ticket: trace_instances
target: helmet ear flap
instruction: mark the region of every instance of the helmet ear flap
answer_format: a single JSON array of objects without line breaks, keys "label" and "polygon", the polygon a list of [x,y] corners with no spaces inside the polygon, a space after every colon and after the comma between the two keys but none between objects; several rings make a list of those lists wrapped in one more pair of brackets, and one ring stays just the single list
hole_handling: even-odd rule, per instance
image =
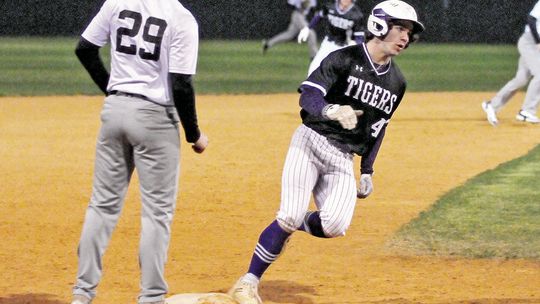
[{"label": "helmet ear flap", "polygon": [[385,36],[388,32],[389,28],[387,23],[385,20],[375,16],[375,15],[371,14],[368,18],[367,25],[368,31],[377,37],[381,37]]}]

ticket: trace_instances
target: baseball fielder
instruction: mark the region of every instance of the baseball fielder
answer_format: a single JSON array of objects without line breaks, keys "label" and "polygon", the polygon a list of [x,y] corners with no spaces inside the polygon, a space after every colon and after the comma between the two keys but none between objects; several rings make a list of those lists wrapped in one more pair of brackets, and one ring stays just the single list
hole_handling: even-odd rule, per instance
[{"label": "baseball fielder", "polygon": [[[141,271],[140,292],[137,303],[163,304],[167,288],[164,276],[164,269],[170,237],[170,227],[175,207],[178,188],[180,145],[178,124],[179,118],[184,128],[186,139],[197,153],[203,153],[209,141],[198,127],[191,75],[195,74],[198,49],[198,26],[192,14],[176,0],[151,1],[147,0],[107,0],[85,30],[76,49],[76,54],[95,82],[106,95],[101,114],[102,123],[97,142],[92,196],[85,217],[78,249],[79,263],[72,304],[88,304],[96,295],[96,289],[102,274],[102,258],[120,214],[130,179],[135,168],[138,173],[142,203],[139,260]],[[110,74],[105,68],[99,56],[99,48],[107,43],[111,43],[111,61]]]},{"label": "baseball fielder", "polygon": [[[307,22],[306,17],[313,8],[317,6],[316,0],[288,0],[287,4],[293,8],[290,19],[290,22],[286,30],[278,34],[267,40],[263,40],[263,55],[272,47],[277,44],[292,40],[297,36],[301,29],[307,26]],[[309,49],[310,58],[314,57],[318,50],[316,34],[314,30],[310,30],[306,38]]]},{"label": "baseball fielder", "polygon": [[535,124],[540,123],[540,119],[536,115],[537,110],[540,102],[540,35],[539,31],[540,23],[540,0],[533,8],[527,17],[527,24],[523,33],[518,42],[518,50],[520,55],[518,63],[518,67],[514,78],[501,88],[497,94],[489,101],[483,101],[482,107],[486,114],[488,122],[494,126],[498,125],[498,119],[496,114],[510,99],[519,89],[525,86],[529,83],[527,90],[526,95],[520,110],[516,116],[517,120]]},{"label": "baseball fielder", "polygon": [[[263,303],[258,294],[258,285],[261,278],[270,265],[277,260],[291,234],[297,230],[304,231],[316,237],[329,238],[343,236],[351,223],[357,198],[366,198],[373,190],[372,176],[374,163],[390,120],[404,96],[406,85],[404,77],[392,59],[401,53],[418,34],[424,30],[413,7],[403,1],[389,0],[375,6],[368,19],[368,42],[340,49],[329,54],[320,65],[300,86],[300,99],[302,124],[293,135],[286,158],[282,175],[281,204],[276,218],[260,235],[249,266],[248,272],[237,281],[230,291],[233,298],[241,304],[258,304]],[[360,186],[357,190],[353,163],[354,153],[361,156],[361,169]],[[308,211],[311,194],[313,195],[318,211]]]},{"label": "baseball fielder", "polygon": [[364,42],[365,37],[363,15],[359,7],[354,4],[355,0],[335,0],[335,2],[326,3],[324,7],[314,15],[308,26],[304,27],[297,36],[299,44],[308,40],[308,35],[322,19],[326,19],[326,31],[327,33],[317,53],[311,62],[308,71],[308,75],[312,73],[320,64],[321,61],[330,53],[336,50],[355,43],[359,44]]}]

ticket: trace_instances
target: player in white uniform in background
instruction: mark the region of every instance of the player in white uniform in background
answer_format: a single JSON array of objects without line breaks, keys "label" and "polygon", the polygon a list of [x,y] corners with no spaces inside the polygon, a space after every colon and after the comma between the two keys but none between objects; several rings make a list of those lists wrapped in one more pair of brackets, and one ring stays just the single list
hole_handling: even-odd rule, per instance
[{"label": "player in white uniform in background", "polygon": [[[261,232],[253,253],[247,273],[240,278],[230,290],[230,295],[240,304],[262,304],[258,289],[259,282],[266,271],[279,257],[290,236],[299,229],[315,237],[332,238],[344,236],[352,220],[357,198],[366,198],[373,190],[373,166],[388,125],[403,98],[406,88],[405,78],[392,58],[401,53],[425,27],[418,21],[416,10],[404,1],[390,0],[375,5],[368,19],[368,31],[367,42],[343,48],[330,53],[299,87],[302,123],[293,135],[285,161],[281,183],[281,203],[275,219]],[[354,155],[361,156],[360,171],[360,181],[358,189],[354,171]],[[308,211],[312,196],[317,207],[317,211]]]},{"label": "player in white uniform in background", "polygon": [[[141,270],[139,303],[163,304],[168,288],[164,276],[164,270],[170,238],[170,227],[176,204],[180,166],[180,143],[178,121],[182,122],[187,140],[197,153],[202,153],[208,145],[208,138],[198,128],[193,87],[190,76],[195,74],[198,54],[198,25],[193,15],[176,0],[107,0],[83,33],[76,50],[77,56],[96,84],[106,95],[101,114],[101,127],[97,141],[92,195],[86,213],[78,249],[79,262],[76,282],[73,291],[73,304],[86,304],[91,302],[96,295],[96,289],[102,275],[102,257],[121,213],[127,188],[134,169],[138,172],[142,204],[139,261]],[[99,48],[111,42],[111,61],[110,74],[105,68],[99,56]]]},{"label": "player in white uniform in background", "polygon": [[510,99],[519,89],[529,84],[527,90],[526,95],[520,110],[516,116],[517,120],[535,124],[540,123],[540,119],[536,115],[538,107],[540,103],[540,35],[539,31],[540,27],[540,0],[534,7],[527,17],[527,24],[523,33],[519,39],[518,44],[518,50],[520,55],[518,63],[518,67],[514,78],[501,88],[497,94],[489,101],[484,101],[481,106],[486,113],[488,122],[495,127],[499,122],[496,114]]},{"label": "player in white uniform in background", "polygon": [[326,19],[326,34],[316,55],[311,62],[308,71],[308,76],[319,66],[321,61],[330,53],[341,48],[354,44],[360,44],[364,42],[365,38],[364,23],[363,14],[360,9],[355,3],[355,0],[335,0],[335,2],[327,2],[314,16],[308,25],[301,30],[297,37],[298,43],[304,42],[308,39],[309,35],[322,19]]},{"label": "player in white uniform in background", "polygon": [[[308,24],[306,17],[317,4],[316,0],[287,0],[288,5],[293,8],[290,19],[290,22],[286,30],[272,37],[272,38],[263,40],[263,55],[271,48],[277,44],[289,41],[296,38],[301,29],[307,26]],[[306,38],[309,49],[310,60],[315,56],[318,50],[317,36],[314,30],[310,30]]]}]

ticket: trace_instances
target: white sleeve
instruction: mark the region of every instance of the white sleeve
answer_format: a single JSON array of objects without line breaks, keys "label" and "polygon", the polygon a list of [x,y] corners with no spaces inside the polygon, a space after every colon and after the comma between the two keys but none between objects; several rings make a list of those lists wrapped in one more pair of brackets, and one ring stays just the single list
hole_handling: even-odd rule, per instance
[{"label": "white sleeve", "polygon": [[185,20],[178,24],[171,41],[171,45],[169,55],[169,72],[190,75],[194,75],[196,72],[196,67],[197,63],[199,39],[198,26],[196,20],[191,16],[182,16]]},{"label": "white sleeve", "polygon": [[103,5],[100,10],[92,20],[83,33],[82,37],[92,43],[100,47],[105,45],[108,41],[110,34],[110,20],[113,14],[114,9],[115,5],[114,4],[115,0],[107,0]]},{"label": "white sleeve", "polygon": [[534,7],[529,14],[537,19],[537,20],[540,19],[540,0]]}]

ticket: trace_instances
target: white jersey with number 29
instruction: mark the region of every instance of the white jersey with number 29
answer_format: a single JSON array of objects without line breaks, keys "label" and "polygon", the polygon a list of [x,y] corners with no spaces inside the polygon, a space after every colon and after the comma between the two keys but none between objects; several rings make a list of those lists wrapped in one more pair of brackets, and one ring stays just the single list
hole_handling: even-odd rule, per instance
[{"label": "white jersey with number 29", "polygon": [[161,0],[157,1],[143,0],[107,0],[83,33],[81,37],[102,48],[109,40],[111,44],[111,65],[110,78],[107,89],[143,95],[155,102],[167,106],[173,106],[171,85],[168,73],[175,73],[193,75],[196,71],[198,48],[198,25],[193,15],[176,0]]}]

